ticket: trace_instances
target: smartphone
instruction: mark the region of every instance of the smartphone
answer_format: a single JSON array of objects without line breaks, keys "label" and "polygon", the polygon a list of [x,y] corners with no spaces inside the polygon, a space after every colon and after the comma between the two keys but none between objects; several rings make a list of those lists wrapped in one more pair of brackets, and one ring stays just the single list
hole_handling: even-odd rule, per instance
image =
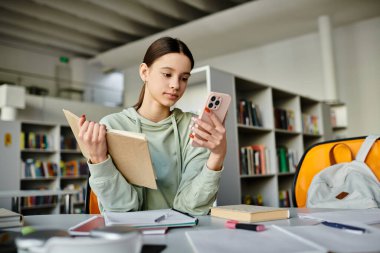
[{"label": "smartphone", "polygon": [[[217,92],[210,92],[206,100],[205,106],[202,108],[207,108],[215,114],[221,122],[224,122],[231,100],[231,96],[228,94]],[[209,124],[213,125],[212,121],[206,114],[205,110],[202,110],[202,112],[199,116],[198,118],[205,122],[209,123]],[[195,142],[192,141],[191,144],[194,148],[200,146]]]}]

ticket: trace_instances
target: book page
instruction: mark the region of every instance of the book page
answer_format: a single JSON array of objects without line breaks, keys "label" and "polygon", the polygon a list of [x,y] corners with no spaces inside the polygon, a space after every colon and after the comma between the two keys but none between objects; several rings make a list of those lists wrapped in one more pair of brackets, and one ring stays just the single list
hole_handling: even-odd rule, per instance
[{"label": "book page", "polygon": [[133,132],[129,131],[125,131],[113,129],[108,129],[107,132],[109,133],[113,133],[121,135],[126,136],[133,138],[138,138],[144,140],[146,140],[146,138],[145,134],[141,133]]},{"label": "book page", "polygon": [[288,210],[285,208],[279,208],[263,206],[247,205],[242,204],[238,205],[232,205],[215,207],[212,209],[224,209],[232,211],[248,213],[268,212],[275,211]]},{"label": "book page", "polygon": [[283,230],[313,242],[329,250],[329,252],[380,252],[380,230],[376,228],[366,225],[358,223],[359,224],[352,223],[352,225],[360,226],[368,230],[368,232],[361,234],[356,234],[348,232],[344,230],[330,227],[322,225],[322,224],[310,226],[287,226],[281,227]]},{"label": "book page", "polygon": [[[104,214],[105,222],[106,226],[115,225],[128,225],[134,227],[157,227],[164,226],[168,227],[183,226],[193,226],[197,224],[197,218],[191,217],[171,209],[163,209],[159,210],[140,211],[132,212],[113,212],[105,211]],[[154,220],[164,215],[168,216],[162,220],[158,222]]]}]

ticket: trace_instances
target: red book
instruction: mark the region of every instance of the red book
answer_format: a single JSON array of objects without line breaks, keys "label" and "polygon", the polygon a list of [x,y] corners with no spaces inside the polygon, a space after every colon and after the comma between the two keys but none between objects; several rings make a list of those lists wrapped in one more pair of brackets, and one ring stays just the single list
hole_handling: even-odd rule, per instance
[{"label": "red book", "polygon": [[259,152],[259,162],[260,174],[264,175],[266,174],[266,170],[265,147],[265,146],[261,144],[259,145],[251,145],[252,149]]}]

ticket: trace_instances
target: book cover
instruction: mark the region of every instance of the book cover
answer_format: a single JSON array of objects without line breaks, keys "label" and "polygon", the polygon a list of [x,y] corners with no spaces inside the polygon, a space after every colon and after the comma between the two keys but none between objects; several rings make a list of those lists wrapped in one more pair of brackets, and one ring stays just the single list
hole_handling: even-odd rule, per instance
[{"label": "book cover", "polygon": [[252,145],[252,148],[259,153],[259,158],[260,174],[264,175],[267,174],[266,169],[265,146],[261,144],[257,144],[259,145]]},{"label": "book cover", "polygon": [[[106,135],[108,151],[116,167],[129,183],[153,189],[157,189],[156,178],[149,151],[147,141],[144,134],[118,130],[108,130]],[[90,158],[88,152],[82,143],[78,138],[79,131],[78,116],[67,110],[63,110],[67,120],[73,132],[82,153],[86,158]]]},{"label": "book cover", "polygon": [[288,219],[290,215],[289,209],[283,208],[279,208],[262,206],[248,205],[241,204],[239,205],[232,205],[213,207],[211,209],[211,216],[222,218],[229,219],[246,222],[255,222],[275,220],[284,219]]}]

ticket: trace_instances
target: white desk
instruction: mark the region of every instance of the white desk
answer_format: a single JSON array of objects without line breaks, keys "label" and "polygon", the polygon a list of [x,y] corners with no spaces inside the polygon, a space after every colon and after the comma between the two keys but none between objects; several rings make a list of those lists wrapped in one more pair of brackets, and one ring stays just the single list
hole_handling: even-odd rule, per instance
[{"label": "white desk", "polygon": [[80,192],[79,190],[14,190],[10,191],[0,191],[0,198],[7,198],[11,197],[12,199],[12,210],[16,212],[21,213],[20,198],[23,197],[44,196],[64,196],[65,200],[65,213],[70,214],[68,213],[72,213],[72,195],[76,194]]},{"label": "white desk", "polygon": [[[167,253],[181,252],[182,253],[193,252],[193,251],[185,234],[186,231],[197,231],[224,228],[225,219],[223,219],[207,216],[199,216],[199,223],[196,227],[182,228],[171,228],[166,235],[156,235],[144,236],[144,244],[164,244],[168,247],[162,252]],[[89,218],[92,215],[84,214],[63,214],[59,215],[45,215],[25,216],[25,226],[32,226],[36,228],[46,228],[67,229]],[[312,225],[318,223],[318,222],[311,220],[300,219],[296,217],[296,213],[308,213],[317,211],[319,212],[324,210],[322,209],[291,209],[291,217],[290,219],[267,222],[267,224],[274,224],[282,226],[289,226]],[[325,211],[332,211],[330,209]]]},{"label": "white desk", "polygon": [[[169,253],[176,253],[180,252],[182,253],[193,252],[188,240],[185,235],[185,231],[203,230],[224,228],[225,219],[221,219],[208,216],[199,216],[199,223],[197,226],[188,228],[171,228],[166,235],[156,235],[144,236],[144,243],[149,244],[163,244],[167,245],[166,249],[162,252]],[[59,215],[45,215],[25,216],[25,226],[32,226],[36,228],[52,228],[67,229],[92,216],[87,214],[80,214],[70,215],[63,214]],[[281,225],[295,226],[302,224],[314,224],[315,222],[295,218],[286,220],[280,220],[271,222],[271,224],[275,223]]]}]

